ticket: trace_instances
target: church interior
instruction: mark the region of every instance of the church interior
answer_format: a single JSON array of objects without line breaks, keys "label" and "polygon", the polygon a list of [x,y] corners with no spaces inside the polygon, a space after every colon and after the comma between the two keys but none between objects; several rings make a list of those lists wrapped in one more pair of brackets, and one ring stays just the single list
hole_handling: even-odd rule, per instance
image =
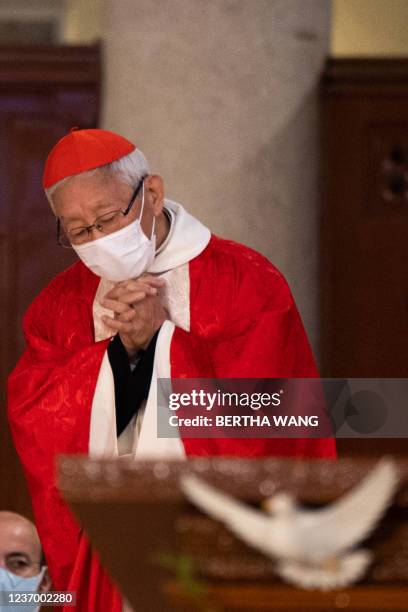
[{"label": "church interior", "polygon": [[[58,456],[56,466],[58,489],[122,593],[123,603],[101,604],[102,597],[65,603],[64,609],[91,612],[193,610],[220,612],[230,610],[408,610],[408,420],[406,410],[408,371],[408,0],[40,0],[0,0],[0,313],[3,331],[0,351],[0,593],[2,560],[1,511],[16,513],[36,522],[23,470],[11,435],[7,410],[7,380],[25,350],[23,319],[29,304],[55,276],[78,260],[74,252],[57,245],[55,219],[42,188],[43,165],[51,148],[73,128],[110,130],[127,138],[145,153],[153,172],[162,177],[166,197],[180,203],[217,236],[246,245],[268,259],[285,277],[300,315],[321,376],[335,396],[334,405],[347,386],[341,414],[329,415],[336,439],[337,460],[202,457],[194,460],[193,477],[184,462],[165,459],[135,462],[110,457]],[[302,562],[254,537],[269,515],[271,536],[287,534]]]}]

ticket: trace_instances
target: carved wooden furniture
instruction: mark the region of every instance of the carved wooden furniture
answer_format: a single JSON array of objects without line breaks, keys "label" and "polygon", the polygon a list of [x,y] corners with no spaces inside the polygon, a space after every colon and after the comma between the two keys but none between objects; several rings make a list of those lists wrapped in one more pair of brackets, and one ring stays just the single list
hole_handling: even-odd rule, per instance
[{"label": "carved wooden furniture", "polygon": [[[322,375],[329,377],[408,377],[408,60],[334,59],[328,62],[322,82],[322,173],[323,185],[321,203],[321,335]],[[407,455],[408,445],[405,439],[388,440],[338,441],[340,455],[349,454],[391,452]]]},{"label": "carved wooden furniture", "polygon": [[332,501],[359,482],[375,463],[372,459],[321,461],[197,459],[190,462],[149,462],[126,460],[95,460],[71,457],[62,459],[60,467],[60,488],[105,564],[136,610],[199,610],[212,609],[217,611],[258,610],[335,610],[340,609],[372,611],[407,610],[408,596],[408,461],[397,460],[402,484],[394,503],[377,529],[364,544],[375,552],[375,560],[364,580],[350,588],[327,592],[301,590],[282,583],[274,573],[272,561],[241,543],[221,525],[205,516],[185,501],[178,487],[178,475],[191,469],[217,487],[253,505],[280,489],[292,491],[305,505],[316,506]]},{"label": "carved wooden furniture", "polygon": [[330,60],[322,81],[323,191],[321,209],[322,254],[322,351],[324,375],[335,377],[408,377],[408,60]]}]

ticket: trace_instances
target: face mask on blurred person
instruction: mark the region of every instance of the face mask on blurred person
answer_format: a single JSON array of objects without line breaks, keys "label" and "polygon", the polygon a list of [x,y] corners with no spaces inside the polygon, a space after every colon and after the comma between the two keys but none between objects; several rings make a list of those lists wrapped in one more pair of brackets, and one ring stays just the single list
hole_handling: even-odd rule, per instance
[{"label": "face mask on blurred person", "polygon": [[141,212],[139,218],[117,231],[85,244],[71,245],[84,264],[98,276],[117,282],[137,278],[147,271],[153,262],[155,256],[156,238],[154,234],[155,218],[153,219],[152,230],[150,239],[144,234],[140,223],[144,208],[144,181],[143,184]]},{"label": "face mask on blurred person", "polygon": [[[21,592],[37,592],[46,568],[43,567],[39,574],[31,577],[23,577],[15,574],[4,568],[0,567],[0,593],[4,591],[16,593]],[[7,598],[7,594],[2,594],[2,600],[0,600],[0,608],[1,612],[16,612],[16,610],[21,610],[21,612],[36,612],[40,610],[40,604],[34,603],[23,605],[10,603],[9,605],[6,604]]]}]

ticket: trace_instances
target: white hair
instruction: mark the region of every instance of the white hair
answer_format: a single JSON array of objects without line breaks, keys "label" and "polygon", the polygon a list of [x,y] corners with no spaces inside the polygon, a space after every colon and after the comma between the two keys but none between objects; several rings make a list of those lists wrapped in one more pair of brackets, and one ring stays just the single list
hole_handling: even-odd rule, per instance
[{"label": "white hair", "polygon": [[140,180],[150,172],[149,165],[145,156],[138,148],[127,155],[108,164],[77,174],[64,178],[47,189],[45,189],[45,193],[52,209],[55,212],[52,200],[52,196],[58,188],[67,182],[77,177],[90,176],[98,172],[102,172],[114,174],[121,180],[132,187],[136,187]]}]

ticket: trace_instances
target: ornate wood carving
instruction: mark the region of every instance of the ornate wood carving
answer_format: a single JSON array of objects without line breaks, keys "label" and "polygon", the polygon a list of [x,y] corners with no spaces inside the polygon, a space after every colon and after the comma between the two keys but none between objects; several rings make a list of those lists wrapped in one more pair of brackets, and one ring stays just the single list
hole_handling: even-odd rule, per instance
[{"label": "ornate wood carving", "polygon": [[408,272],[408,60],[330,60],[322,81],[323,127],[323,183],[321,236],[322,288],[322,339],[323,373],[328,376],[404,377],[408,374],[407,294]]},{"label": "ornate wood carving", "polygon": [[[182,585],[174,578],[165,580],[153,565],[158,553],[166,553],[168,559],[192,559],[196,578],[212,597],[215,609],[222,604],[229,610],[257,610],[254,601],[259,602],[260,609],[328,610],[336,607],[363,610],[401,610],[405,591],[401,586],[408,578],[408,460],[396,460],[401,478],[401,486],[394,505],[364,545],[374,552],[375,560],[364,580],[350,588],[326,592],[300,590],[283,584],[274,572],[272,561],[243,544],[221,525],[204,515],[186,502],[178,486],[179,476],[191,469],[211,484],[253,506],[258,506],[261,500],[279,490],[290,491],[305,504],[316,507],[331,502],[356,485],[377,462],[370,458],[333,461],[249,460],[210,458],[195,459],[189,462],[150,462],[125,459],[113,460],[97,460],[72,458],[62,458],[60,466],[60,488],[107,565],[132,602],[144,600],[150,588],[164,588],[173,597],[183,600]],[[130,576],[109,539],[115,539],[115,532],[107,536],[105,525],[112,531],[121,530],[122,524],[127,526],[127,555],[133,556],[133,572]],[[140,578],[139,568],[145,574],[150,585]],[[380,596],[381,606],[372,605]],[[160,540],[154,536],[160,528]],[[281,596],[280,606],[273,606]],[[160,609],[173,609],[170,604]]]}]

